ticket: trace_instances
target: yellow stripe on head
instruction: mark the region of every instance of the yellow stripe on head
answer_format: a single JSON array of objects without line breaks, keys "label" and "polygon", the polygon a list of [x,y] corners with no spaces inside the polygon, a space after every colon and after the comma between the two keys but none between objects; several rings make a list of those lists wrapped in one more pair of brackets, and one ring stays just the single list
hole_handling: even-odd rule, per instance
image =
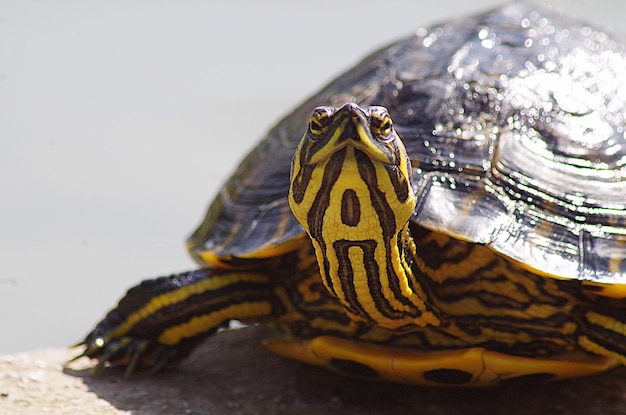
[{"label": "yellow stripe on head", "polygon": [[391,328],[422,321],[426,324],[437,324],[437,319],[427,313],[427,308],[421,300],[415,296],[411,287],[415,286],[408,263],[404,258],[406,245],[403,240],[409,236],[406,228],[415,208],[416,198],[410,181],[411,167],[404,145],[393,128],[391,118],[384,107],[370,107],[366,111],[355,104],[349,103],[340,108],[320,107],[313,112],[307,132],[303,138],[293,159],[289,200],[292,211],[312,239],[324,285],[344,306],[347,312],[356,319],[365,319]]}]

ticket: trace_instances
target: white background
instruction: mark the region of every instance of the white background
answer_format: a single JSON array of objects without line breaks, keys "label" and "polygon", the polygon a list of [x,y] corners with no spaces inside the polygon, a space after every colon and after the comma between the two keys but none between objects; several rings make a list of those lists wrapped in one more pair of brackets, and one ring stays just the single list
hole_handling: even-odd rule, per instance
[{"label": "white background", "polygon": [[[276,119],[371,50],[427,24],[496,6],[502,1],[473,0],[383,1],[344,0],[288,1],[178,1],[0,0],[0,354],[54,346],[65,346],[81,339],[129,287],[145,278],[194,268],[182,242],[202,218],[207,204],[236,164]],[[568,13],[625,33],[626,1],[559,0],[551,2]]]}]

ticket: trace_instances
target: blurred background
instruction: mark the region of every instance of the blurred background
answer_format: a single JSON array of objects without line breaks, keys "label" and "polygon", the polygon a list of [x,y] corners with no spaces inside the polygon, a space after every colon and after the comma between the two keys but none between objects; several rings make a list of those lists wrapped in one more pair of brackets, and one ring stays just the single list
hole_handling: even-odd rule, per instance
[{"label": "blurred background", "polygon": [[[499,6],[503,1],[428,0],[399,1],[319,0],[312,2],[240,0],[236,2],[170,1],[0,0],[0,355],[46,347],[65,347],[81,339],[127,290],[142,279],[194,268],[184,249],[184,240],[200,221],[210,200],[242,157],[278,118],[371,50],[433,23]],[[550,0],[542,2],[616,32],[625,33],[626,1]],[[324,54],[311,50],[325,38]]]}]

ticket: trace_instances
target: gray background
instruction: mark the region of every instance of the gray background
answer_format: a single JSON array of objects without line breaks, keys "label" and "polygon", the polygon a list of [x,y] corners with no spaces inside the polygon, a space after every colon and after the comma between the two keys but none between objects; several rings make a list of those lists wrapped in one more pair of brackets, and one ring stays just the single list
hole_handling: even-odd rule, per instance
[{"label": "gray background", "polygon": [[[70,344],[82,338],[128,288],[145,278],[193,268],[182,243],[202,217],[207,204],[238,161],[275,120],[367,52],[427,24],[496,6],[502,1],[452,0],[366,2],[362,0],[299,2],[289,0],[220,2],[198,1],[59,1],[0,0],[0,354]],[[572,14],[625,33],[626,1],[552,0],[552,4]]]}]

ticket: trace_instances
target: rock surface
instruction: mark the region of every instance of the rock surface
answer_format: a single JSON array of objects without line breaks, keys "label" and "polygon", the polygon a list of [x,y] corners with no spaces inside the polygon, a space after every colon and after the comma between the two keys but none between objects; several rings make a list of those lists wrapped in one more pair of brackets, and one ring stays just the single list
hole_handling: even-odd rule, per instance
[{"label": "rock surface", "polygon": [[177,369],[145,379],[123,380],[119,370],[111,369],[96,377],[89,377],[85,369],[89,361],[79,361],[75,373],[63,373],[62,363],[76,354],[76,350],[57,349],[45,350],[0,357],[0,415],[78,414],[103,415],[126,414],[144,415],[167,414],[342,414],[346,415],[383,413],[388,415],[416,413],[421,415],[520,414],[580,415],[585,414],[622,415],[626,413],[626,367],[594,377],[563,382],[488,389],[429,389],[400,385],[352,380],[321,369],[290,361],[272,355],[259,345],[265,334],[260,327],[224,332],[207,342]]}]

